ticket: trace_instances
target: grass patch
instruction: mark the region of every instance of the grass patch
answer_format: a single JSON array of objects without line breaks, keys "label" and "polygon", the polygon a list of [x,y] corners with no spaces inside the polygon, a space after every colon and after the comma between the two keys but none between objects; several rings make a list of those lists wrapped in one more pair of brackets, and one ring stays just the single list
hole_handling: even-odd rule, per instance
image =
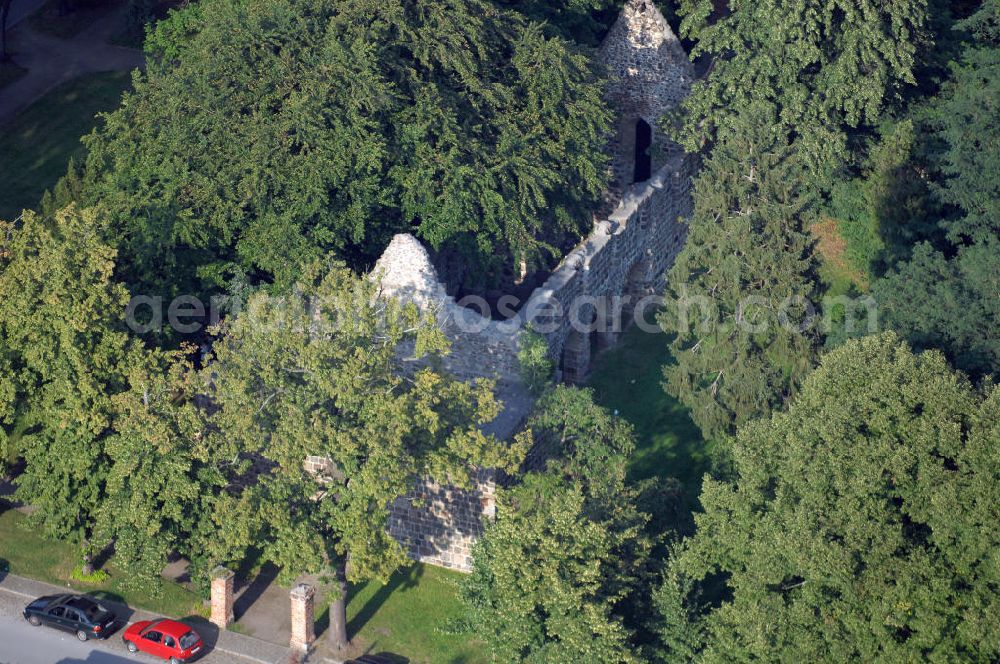
[{"label": "grass patch", "polygon": [[867,291],[869,284],[869,276],[864,272],[852,266],[848,253],[847,241],[842,237],[837,220],[824,216],[820,221],[812,225],[809,230],[817,242],[817,250],[820,257],[820,277],[827,285],[830,294],[835,296],[849,293],[857,289]]},{"label": "grass patch", "polygon": [[[71,39],[100,19],[117,9],[121,3],[117,0],[78,0],[68,3],[64,0],[48,0],[40,9],[28,18],[29,24],[35,31],[61,39]],[[67,4],[71,5],[69,11],[60,10]]]},{"label": "grass patch", "polygon": [[9,60],[4,62],[0,62],[0,89],[1,89],[17,80],[27,73],[26,69],[18,65],[14,62]]},{"label": "grass patch", "polygon": [[703,476],[710,468],[709,454],[699,430],[690,417],[687,409],[663,390],[662,367],[673,361],[669,349],[669,339],[666,335],[643,332],[638,326],[631,326],[622,336],[618,344],[596,358],[588,385],[594,389],[596,401],[632,423],[636,434],[636,449],[630,468],[631,479],[638,480],[659,476],[670,476],[682,481],[685,496],[692,501],[699,495]]},{"label": "grass patch", "polygon": [[109,578],[99,583],[84,583],[72,580],[75,565],[79,558],[79,550],[69,543],[45,539],[26,525],[26,516],[12,509],[0,512],[0,558],[8,562],[10,573],[66,587],[104,599],[124,602],[134,608],[141,608],[168,616],[207,615],[200,599],[196,594],[175,583],[164,581],[163,590],[158,598],[154,598],[145,593],[123,588],[121,584],[122,575],[110,564],[104,568]]},{"label": "grass patch", "polygon": [[[480,643],[470,635],[445,633],[443,629],[448,623],[463,616],[464,608],[458,597],[458,583],[462,574],[422,564],[415,564],[398,572],[384,585],[376,581],[351,587],[348,607],[348,632],[358,650],[369,654],[390,653],[405,657],[413,664],[486,664],[488,659]],[[324,630],[329,622],[328,606],[318,617],[319,627]]]},{"label": "grass patch", "polygon": [[85,154],[80,138],[91,131],[97,124],[96,114],[116,108],[123,92],[130,87],[131,79],[128,72],[106,72],[81,77],[58,87],[41,98],[11,121],[0,136],[0,219],[14,219],[26,208],[35,208],[46,190],[51,188],[66,171],[67,162],[71,157],[80,158]]}]

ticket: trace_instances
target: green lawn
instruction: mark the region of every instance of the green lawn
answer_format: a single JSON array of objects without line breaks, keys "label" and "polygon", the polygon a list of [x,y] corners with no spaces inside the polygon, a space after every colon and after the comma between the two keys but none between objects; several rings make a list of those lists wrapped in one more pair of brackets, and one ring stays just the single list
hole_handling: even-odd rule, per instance
[{"label": "green lawn", "polygon": [[0,561],[5,561],[11,573],[63,586],[71,585],[76,590],[166,615],[176,616],[205,615],[201,599],[194,593],[175,583],[165,582],[160,598],[151,598],[148,593],[139,593],[121,588],[121,577],[112,564],[104,566],[111,576],[105,583],[89,584],[69,580],[72,570],[79,561],[79,552],[73,545],[63,542],[48,540],[26,526],[26,516],[0,504]]},{"label": "green lawn", "polygon": [[123,91],[130,87],[130,74],[125,72],[108,72],[81,77],[60,86],[44,96],[24,111],[0,132],[0,218],[9,220],[17,217],[23,208],[35,208],[45,190],[51,188],[66,171],[66,166],[70,157],[82,157],[84,151],[79,138],[90,132],[97,122],[95,115],[100,112],[113,110],[118,104]]},{"label": "green lawn", "polygon": [[[441,629],[449,622],[462,616],[463,608],[457,596],[457,583],[462,574],[418,564],[395,574],[387,585],[371,582],[352,588],[348,608],[349,632],[359,648],[368,653],[392,653],[407,657],[412,664],[486,664],[487,660],[479,643],[469,636],[449,634]],[[26,526],[25,515],[0,505],[0,568],[12,573],[62,586],[70,585],[79,591],[126,603],[131,606],[170,616],[207,616],[199,596],[178,584],[166,581],[160,598],[150,598],[147,594],[122,588],[119,574],[111,563],[102,567],[111,575],[107,583],[89,584],[72,581],[70,575],[79,558],[77,549],[69,543],[47,540]],[[325,607],[317,618],[319,632],[328,628],[329,612]]]},{"label": "green lawn", "polygon": [[[464,609],[457,596],[457,584],[462,574],[422,564],[416,564],[395,574],[386,586],[374,581],[352,589],[348,607],[348,631],[354,641],[368,653],[391,653],[408,658],[411,664],[485,664],[488,660],[480,644],[472,636],[449,634],[444,628],[448,622],[462,617]],[[321,625],[329,619],[325,611],[320,617]]]},{"label": "green lawn", "polygon": [[635,325],[625,332],[617,345],[597,357],[589,382],[598,403],[614,411],[634,425],[638,445],[631,465],[631,477],[636,480],[657,476],[673,476],[683,483],[685,496],[694,500],[700,491],[702,477],[709,468],[709,456],[699,431],[691,419],[686,408],[662,389],[662,367],[671,361],[668,336],[644,332]]}]

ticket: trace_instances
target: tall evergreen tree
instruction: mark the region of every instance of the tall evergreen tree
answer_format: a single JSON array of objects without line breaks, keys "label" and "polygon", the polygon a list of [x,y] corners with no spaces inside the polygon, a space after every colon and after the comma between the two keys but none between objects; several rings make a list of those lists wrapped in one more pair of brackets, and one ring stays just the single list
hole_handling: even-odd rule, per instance
[{"label": "tall evergreen tree", "polygon": [[689,150],[697,150],[707,141],[713,141],[718,130],[750,104],[763,101],[773,106],[781,123],[797,133],[814,178],[831,173],[843,157],[846,129],[875,126],[881,121],[883,110],[892,103],[902,86],[916,83],[913,74],[920,52],[929,42],[924,27],[927,20],[927,0],[732,0],[723,14],[716,14],[714,0],[680,0],[681,34],[697,41],[692,56],[707,55],[714,59],[709,75],[695,84],[684,105],[687,112],[681,139]]},{"label": "tall evergreen tree", "polygon": [[552,31],[578,43],[597,46],[621,10],[623,4],[622,0],[496,0],[497,4],[504,6],[510,6],[535,21],[544,21]]},{"label": "tall evergreen tree", "polygon": [[952,77],[944,86],[940,95],[931,103],[930,120],[944,148],[938,160],[945,179],[938,192],[942,201],[960,210],[955,219],[948,219],[943,224],[953,242],[957,244],[994,240],[1000,237],[1000,105],[996,102],[1000,94],[1000,1],[986,0],[975,14],[957,26],[971,34],[971,41],[963,51],[959,60],[952,64]]},{"label": "tall evergreen tree", "polygon": [[874,285],[873,294],[880,304],[879,314],[882,321],[902,335],[918,349],[940,349],[959,368],[978,378],[987,374],[1000,375],[1000,338],[995,331],[1000,328],[1000,238],[961,248],[956,256],[949,258],[926,243],[916,246],[913,257]]},{"label": "tall evergreen tree", "polygon": [[688,239],[668,276],[665,310],[660,319],[663,329],[674,337],[671,346],[676,363],[665,367],[666,389],[691,409],[693,419],[708,440],[732,432],[736,426],[768,412],[792,394],[813,360],[817,339],[816,324],[810,327],[809,308],[815,297],[810,239],[803,227],[810,199],[804,192],[807,173],[802,158],[765,104],[754,104],[743,114],[730,118],[694,186],[694,212],[689,221]]},{"label": "tall evergreen tree", "polygon": [[701,499],[705,512],[696,516],[697,532],[678,559],[679,569],[696,580],[721,573],[732,595],[706,616],[707,642],[701,662],[765,661],[996,661],[1000,654],[1000,569],[997,565],[1000,536],[995,517],[1000,509],[1000,388],[975,389],[962,374],[954,372],[939,353],[913,354],[893,333],[852,341],[827,355],[786,412],[743,426],[733,445],[734,476],[731,481],[706,480]]},{"label": "tall evergreen tree", "polygon": [[544,265],[589,229],[591,210],[606,184],[604,147],[610,119],[602,94],[603,84],[589,55],[562,39],[549,37],[519,14],[482,0],[419,1],[415,0],[252,0],[209,0],[186,7],[156,26],[147,71],[136,78],[134,91],[89,140],[89,196],[106,204],[123,238],[131,281],[168,290],[177,282],[162,275],[197,275],[203,288],[223,283],[237,266],[291,287],[301,266],[333,250],[357,269],[368,268],[394,233],[412,230],[436,249],[461,256],[467,284],[492,278],[524,261]]},{"label": "tall evergreen tree", "polygon": [[1000,95],[1000,2],[987,0],[969,19],[959,24],[971,35],[958,63],[953,63],[953,78],[944,85],[941,95],[930,102],[926,115],[940,147],[930,158],[943,178],[936,191],[945,208],[945,218],[940,222],[948,237],[942,252],[926,244],[917,245],[911,258],[872,287],[885,321],[918,348],[940,348],[957,367],[977,376],[1000,373],[1000,352],[995,331],[1000,321],[1000,288],[997,278],[1000,269],[1000,107],[995,101]]}]

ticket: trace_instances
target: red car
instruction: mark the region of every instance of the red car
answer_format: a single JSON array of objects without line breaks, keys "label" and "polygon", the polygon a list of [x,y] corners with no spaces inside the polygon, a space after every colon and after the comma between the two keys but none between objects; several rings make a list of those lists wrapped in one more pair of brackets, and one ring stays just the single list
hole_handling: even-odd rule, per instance
[{"label": "red car", "polygon": [[194,660],[204,647],[203,640],[193,629],[183,623],[168,619],[162,619],[155,621],[140,621],[133,624],[126,630],[122,637],[129,651],[133,653],[140,651],[169,660],[170,664],[178,664]]}]

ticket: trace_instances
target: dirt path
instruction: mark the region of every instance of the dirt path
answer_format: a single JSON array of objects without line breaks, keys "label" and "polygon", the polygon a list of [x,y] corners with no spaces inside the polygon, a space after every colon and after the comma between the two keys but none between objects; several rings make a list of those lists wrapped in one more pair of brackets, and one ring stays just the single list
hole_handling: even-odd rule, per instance
[{"label": "dirt path", "polygon": [[141,51],[108,44],[108,40],[122,27],[122,8],[96,21],[70,40],[63,40],[33,31],[28,21],[21,21],[9,34],[10,51],[14,53],[14,61],[29,71],[26,75],[0,90],[0,125],[4,124],[46,93],[60,84],[85,74],[108,71],[129,70],[142,67],[144,63]]}]

